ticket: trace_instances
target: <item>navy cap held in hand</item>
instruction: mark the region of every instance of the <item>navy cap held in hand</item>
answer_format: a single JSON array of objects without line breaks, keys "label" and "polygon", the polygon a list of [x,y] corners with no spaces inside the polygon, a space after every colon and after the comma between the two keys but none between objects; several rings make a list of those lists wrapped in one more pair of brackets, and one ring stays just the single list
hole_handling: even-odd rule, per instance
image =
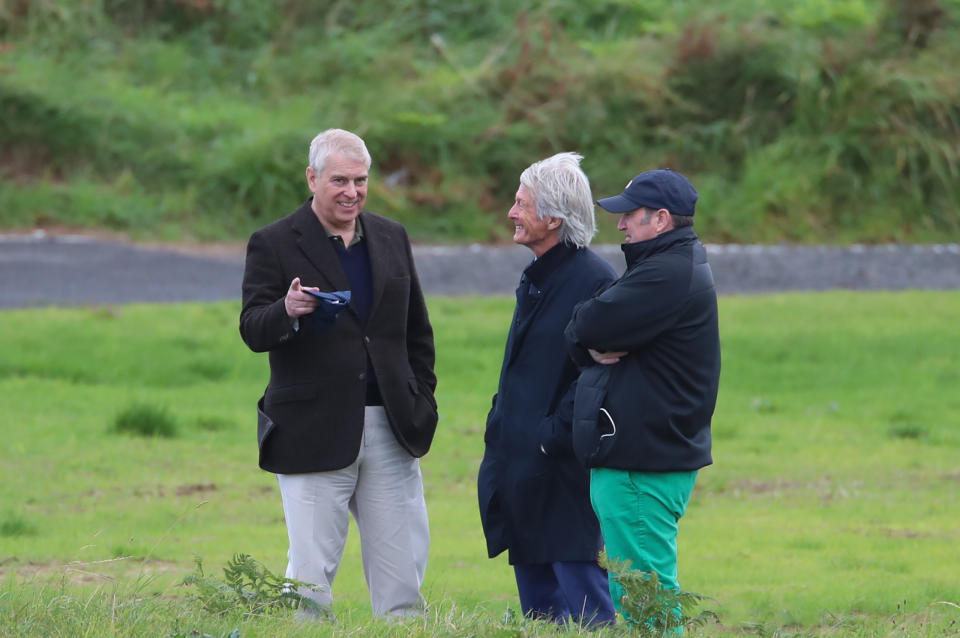
[{"label": "navy cap held in hand", "polygon": [[351,297],[351,291],[347,291],[321,292],[307,289],[302,290],[320,300],[312,314],[314,326],[318,328],[324,329],[332,325],[338,317],[341,311],[350,305]]}]

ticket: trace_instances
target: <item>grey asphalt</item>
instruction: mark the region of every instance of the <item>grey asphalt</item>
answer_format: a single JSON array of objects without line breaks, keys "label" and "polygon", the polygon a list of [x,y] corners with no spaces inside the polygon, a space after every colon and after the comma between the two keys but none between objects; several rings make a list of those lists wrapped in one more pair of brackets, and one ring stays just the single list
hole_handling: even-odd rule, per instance
[{"label": "grey asphalt", "polygon": [[[239,299],[243,267],[242,247],[216,251],[136,245],[74,235],[37,234],[0,235],[0,308],[120,304],[132,302],[176,302]],[[759,246],[708,245],[708,253],[720,294],[748,294],[784,291],[944,289],[960,289],[960,244],[820,247],[787,245]],[[473,245],[445,246],[415,245],[414,254],[423,287],[429,295],[512,295],[521,270],[530,260],[531,254],[525,247]],[[592,247],[622,273],[624,260],[618,245],[600,245]]]}]

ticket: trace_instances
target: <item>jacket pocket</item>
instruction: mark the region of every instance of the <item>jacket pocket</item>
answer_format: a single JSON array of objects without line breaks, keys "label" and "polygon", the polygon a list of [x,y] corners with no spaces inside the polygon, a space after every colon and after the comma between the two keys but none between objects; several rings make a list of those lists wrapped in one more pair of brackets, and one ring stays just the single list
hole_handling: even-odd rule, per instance
[{"label": "jacket pocket", "polygon": [[617,437],[616,426],[611,416],[604,408],[611,371],[614,366],[604,365],[596,365],[583,370],[577,382],[573,413],[572,434],[574,452],[578,459],[587,467],[600,467],[607,458]]},{"label": "jacket pocket", "polygon": [[258,402],[257,411],[258,415],[257,424],[257,430],[258,446],[262,451],[265,441],[275,428],[275,423],[263,412],[264,400],[262,397]]},{"label": "jacket pocket", "polygon": [[408,379],[408,386],[413,398],[412,419],[414,428],[420,432],[431,431],[435,429],[438,421],[437,407],[434,399],[429,393],[421,392],[419,385],[416,379],[412,377]]},{"label": "jacket pocket", "polygon": [[597,419],[597,431],[599,435],[598,440],[597,448],[591,459],[591,465],[595,467],[603,465],[607,461],[612,450],[617,441],[618,431],[616,423],[613,417],[607,409],[600,407]]},{"label": "jacket pocket", "polygon": [[315,398],[319,392],[319,386],[315,384],[299,384],[295,385],[273,387],[269,387],[263,397],[262,402],[268,404],[275,404],[296,401],[307,400]]},{"label": "jacket pocket", "polygon": [[590,468],[600,447],[602,432],[600,428],[600,413],[606,393],[606,388],[579,385],[576,392],[572,430],[572,441],[574,451],[579,461]]}]

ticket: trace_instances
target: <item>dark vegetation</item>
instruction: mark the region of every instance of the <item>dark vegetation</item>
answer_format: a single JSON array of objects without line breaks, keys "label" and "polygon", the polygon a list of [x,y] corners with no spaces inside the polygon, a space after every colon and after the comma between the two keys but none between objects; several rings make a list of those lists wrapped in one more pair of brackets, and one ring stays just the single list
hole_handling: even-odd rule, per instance
[{"label": "dark vegetation", "polygon": [[115,432],[147,437],[154,437],[173,438],[177,436],[177,425],[174,417],[166,406],[157,406],[145,403],[135,403],[125,408],[114,417],[113,428]]},{"label": "dark vegetation", "polygon": [[[0,229],[59,226],[109,229],[156,239],[235,239],[294,208],[308,194],[303,179],[308,141],[317,131],[336,125],[365,136],[376,163],[368,208],[404,221],[418,241],[503,240],[509,236],[505,217],[522,168],[561,149],[580,151],[597,196],[615,194],[635,172],[665,165],[688,173],[702,193],[698,229],[710,242],[820,242],[955,241],[960,225],[960,0],[743,0],[738,2],[593,0],[512,1],[372,0],[366,2],[287,0],[0,0]],[[617,240],[611,224],[602,224],[601,240]]]},{"label": "dark vegetation", "polygon": [[262,614],[287,609],[305,608],[314,611],[317,615],[328,619],[332,617],[327,609],[322,608],[310,598],[303,597],[299,592],[302,587],[318,592],[320,587],[276,575],[252,556],[241,553],[233,556],[223,569],[223,580],[205,574],[201,558],[195,556],[195,571],[184,578],[183,584],[194,588],[194,596],[206,611],[216,614],[224,614],[239,607],[252,614]]}]

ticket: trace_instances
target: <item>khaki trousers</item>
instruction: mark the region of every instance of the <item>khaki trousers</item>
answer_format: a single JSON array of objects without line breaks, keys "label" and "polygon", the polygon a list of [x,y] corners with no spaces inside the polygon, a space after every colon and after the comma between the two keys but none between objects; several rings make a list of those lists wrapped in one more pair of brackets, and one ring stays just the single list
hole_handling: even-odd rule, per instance
[{"label": "khaki trousers", "polygon": [[423,611],[424,603],[420,593],[426,567],[429,544],[429,529],[419,462],[399,445],[389,425],[383,407],[368,407],[365,411],[365,421],[360,452],[353,464],[340,470],[302,474],[278,474],[289,541],[287,577],[320,586],[320,592],[302,590],[301,594],[328,608],[332,602],[332,585],[340,564],[347,536],[350,513],[354,517],[360,534],[362,562],[374,615],[383,616],[417,614]]}]

